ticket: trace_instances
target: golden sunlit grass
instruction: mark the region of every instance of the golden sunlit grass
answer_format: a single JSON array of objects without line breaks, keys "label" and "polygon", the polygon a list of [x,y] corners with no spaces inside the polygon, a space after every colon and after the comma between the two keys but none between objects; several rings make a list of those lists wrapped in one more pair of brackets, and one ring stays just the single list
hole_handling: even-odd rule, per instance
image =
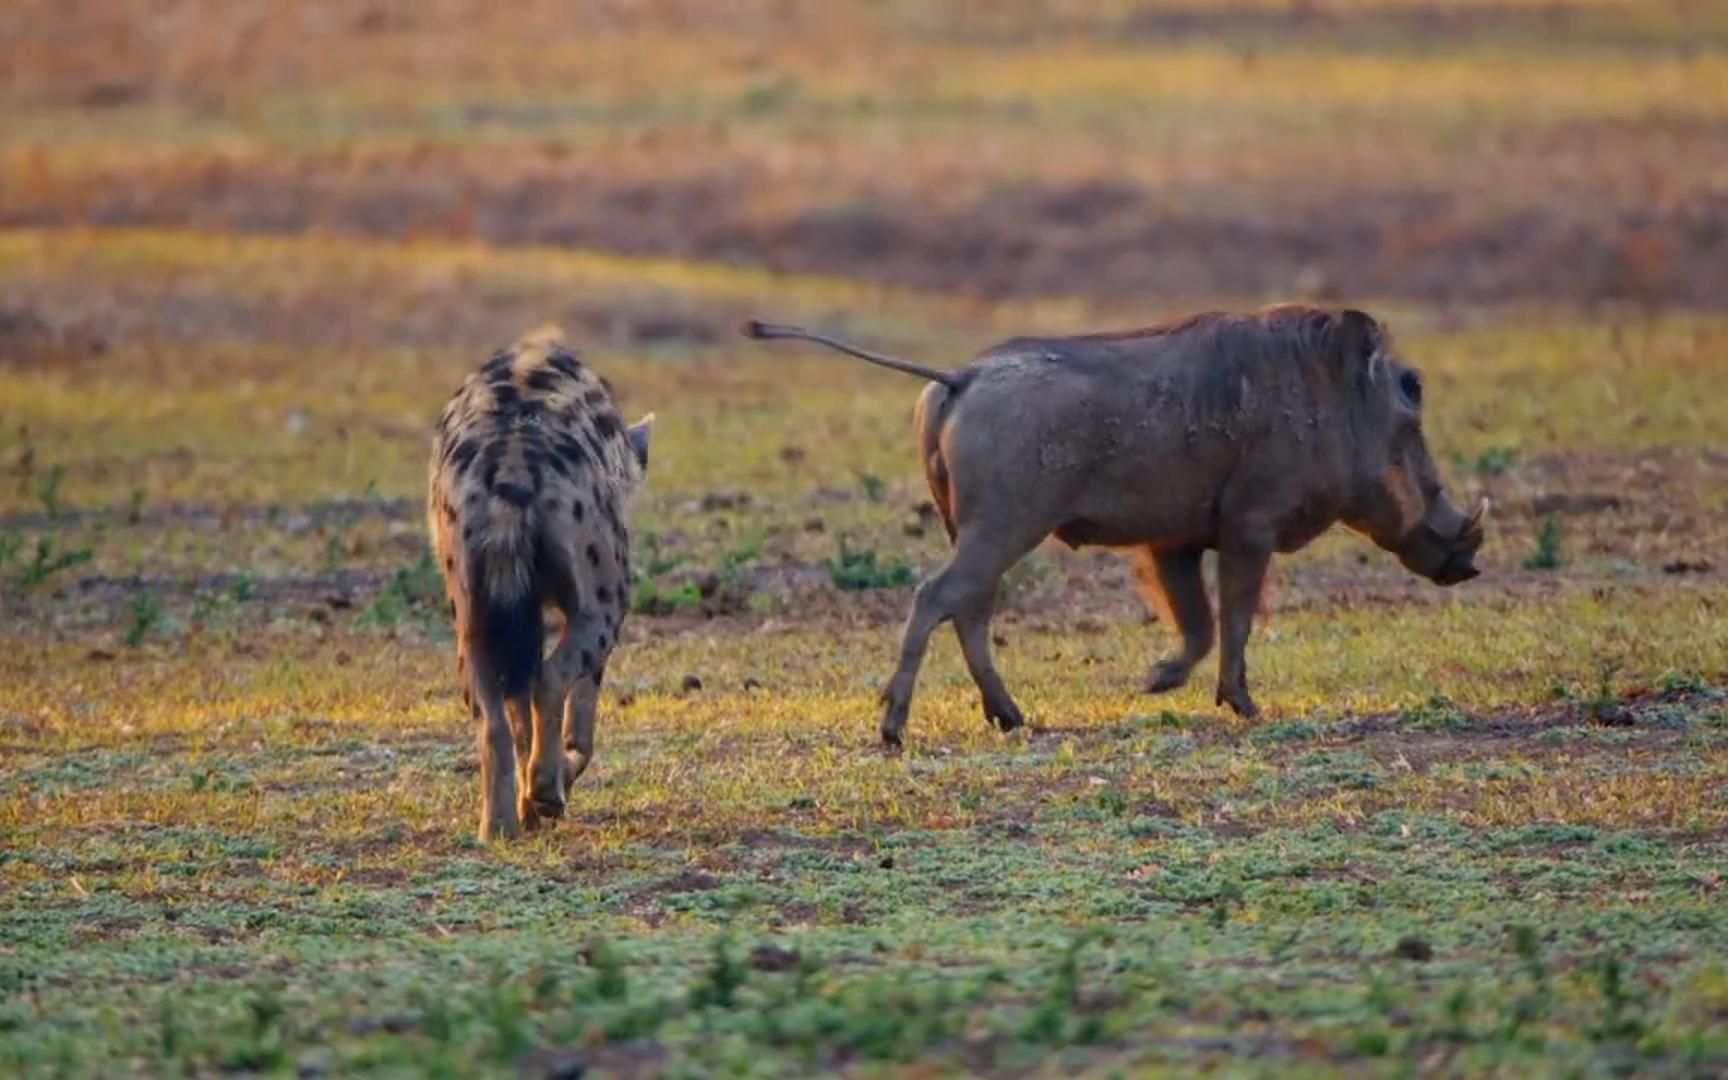
[{"label": "golden sunlit grass", "polygon": [[[987,728],[948,634],[937,639],[915,708],[911,751],[899,762],[875,750],[876,689],[893,657],[891,628],[651,633],[644,622],[618,656],[600,734],[601,762],[575,794],[574,821],[543,842],[569,852],[737,835],[760,825],[764,809],[810,799],[799,825],[819,832],[957,827],[989,816],[975,793],[1036,804],[1100,771],[1133,788],[1147,783],[1178,807],[1213,804],[1235,783],[1211,760],[1192,770],[1112,734],[1122,723],[1172,709],[1199,738],[1235,740],[1240,763],[1264,771],[1265,747],[1242,740],[1258,729],[1211,708],[1210,663],[1178,694],[1149,699],[1134,687],[1168,635],[1127,621],[1088,632],[1007,619],[1004,673],[1044,734],[1006,739]],[[29,745],[11,747],[15,766],[102,747],[114,752],[169,739],[184,772],[206,759],[286,758],[252,771],[255,786],[244,792],[170,790],[124,777],[58,798],[19,800],[0,809],[6,825],[46,840],[49,830],[118,821],[184,826],[241,816],[269,832],[312,812],[325,822],[319,842],[366,836],[401,816],[457,839],[470,829],[473,777],[450,774],[447,763],[471,757],[471,733],[454,691],[447,644],[346,634],[310,641],[290,626],[248,628],[244,612],[189,636],[118,660],[85,658],[82,644],[43,648],[20,638],[6,642],[0,712],[32,733]],[[1727,593],[1712,586],[1684,592],[1618,588],[1597,596],[1572,592],[1511,602],[1491,594],[1420,609],[1298,611],[1275,616],[1252,645],[1252,677],[1271,724],[1305,717],[1397,713],[1439,694],[1474,714],[1566,693],[1617,693],[1667,672],[1712,673],[1728,653]],[[1728,825],[1722,809],[1707,801],[1681,810],[1679,796],[1728,779],[1728,759],[1718,747],[1699,758],[1707,770],[1649,791],[1644,802],[1591,752],[1542,761],[1539,778],[1524,777],[1533,819],[1633,826],[1652,814],[1666,827],[1713,828]],[[1435,803],[1474,822],[1510,822],[1506,784],[1464,786],[1414,780],[1363,797],[1374,808]],[[298,755],[332,740],[390,759],[393,769],[371,761],[364,784],[345,778],[351,754]],[[1286,808],[1239,806],[1239,814],[1364,814],[1300,801]],[[703,680],[697,694],[680,689],[687,674]]]}]

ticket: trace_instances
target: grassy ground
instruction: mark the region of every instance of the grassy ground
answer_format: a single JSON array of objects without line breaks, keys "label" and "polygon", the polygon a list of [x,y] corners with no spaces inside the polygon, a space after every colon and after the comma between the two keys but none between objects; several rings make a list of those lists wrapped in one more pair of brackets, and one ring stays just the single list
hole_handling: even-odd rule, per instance
[{"label": "grassy ground", "polygon": [[[0,23],[0,615],[0,1071],[42,1076],[768,1074],[1711,1076],[1728,1072],[1728,583],[1723,153],[1728,25],[1710,4],[1334,2],[997,6],[959,16],[916,5],[621,5],[60,5],[25,2]],[[935,639],[902,755],[876,745],[876,700],[915,575],[944,557],[910,448],[911,381],[834,358],[735,340],[743,315],[811,321],[944,365],[1014,332],[1134,325],[1195,305],[1341,295],[1385,315],[1429,382],[1430,439],[1457,495],[1495,497],[1482,579],[1442,592],[1342,534],[1286,561],[1249,658],[1264,719],[1246,724],[1211,707],[1211,665],[1167,699],[1135,689],[1168,631],[1149,623],[1113,555],[1045,548],[1010,575],[996,636],[1001,665],[1033,725],[1009,737],[986,728],[950,634]],[[563,322],[636,413],[658,413],[653,474],[634,519],[641,581],[601,712],[598,758],[557,827],[492,851],[475,846],[477,766],[419,510],[430,420],[465,373],[499,343],[548,318]]]}]

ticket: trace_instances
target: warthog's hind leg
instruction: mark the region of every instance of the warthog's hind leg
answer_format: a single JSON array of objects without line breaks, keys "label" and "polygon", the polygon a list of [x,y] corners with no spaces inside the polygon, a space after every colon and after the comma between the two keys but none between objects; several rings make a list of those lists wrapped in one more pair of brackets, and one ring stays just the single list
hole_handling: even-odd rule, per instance
[{"label": "warthog's hind leg", "polygon": [[991,653],[990,624],[994,609],[996,588],[992,590],[983,600],[968,606],[956,614],[954,623],[968,669],[981,694],[982,706],[986,719],[1006,733],[1025,724],[1023,715],[1007,689],[994,665]]},{"label": "warthog's hind leg", "polygon": [[1158,693],[1176,689],[1186,684],[1194,667],[1212,649],[1214,638],[1214,620],[1201,569],[1203,549],[1197,546],[1161,550],[1146,546],[1134,551],[1132,565],[1141,594],[1167,624],[1172,625],[1182,637],[1180,651],[1155,661],[1145,681],[1145,692]]},{"label": "warthog's hind leg", "polygon": [[885,744],[900,745],[906,724],[912,695],[930,634],[942,622],[952,618],[963,620],[957,626],[970,670],[983,696],[986,713],[1006,730],[1024,721],[988,656],[988,626],[1001,574],[1042,539],[1045,531],[1016,533],[1010,528],[969,528],[961,524],[955,553],[951,560],[918,586],[913,610],[903,633],[899,665],[882,694],[885,705],[880,731]]}]

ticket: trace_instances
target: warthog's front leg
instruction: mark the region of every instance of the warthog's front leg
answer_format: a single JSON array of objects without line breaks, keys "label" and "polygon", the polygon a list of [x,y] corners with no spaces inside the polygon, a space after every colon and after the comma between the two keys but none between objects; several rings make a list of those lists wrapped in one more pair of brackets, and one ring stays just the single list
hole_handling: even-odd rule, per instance
[{"label": "warthog's front leg", "polygon": [[1271,556],[1270,545],[1225,544],[1220,547],[1218,565],[1221,617],[1223,628],[1219,676],[1216,704],[1227,704],[1240,716],[1251,719],[1258,716],[1259,710],[1249,694],[1247,685],[1245,652]]},{"label": "warthog's front leg", "polygon": [[1146,679],[1145,690],[1149,693],[1165,692],[1186,685],[1193,668],[1212,648],[1214,637],[1214,620],[1202,573],[1203,548],[1197,546],[1161,550],[1146,546],[1135,550],[1132,560],[1133,569],[1141,594],[1165,622],[1173,626],[1182,637],[1180,652],[1155,661]]}]

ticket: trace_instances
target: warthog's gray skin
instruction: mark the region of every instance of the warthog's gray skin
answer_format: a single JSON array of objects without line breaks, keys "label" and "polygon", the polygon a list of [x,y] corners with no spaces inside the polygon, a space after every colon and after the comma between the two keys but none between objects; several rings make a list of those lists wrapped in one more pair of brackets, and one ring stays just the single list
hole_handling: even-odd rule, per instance
[{"label": "warthog's gray skin", "polygon": [[1152,665],[1145,688],[1154,693],[1180,687],[1214,643],[1213,615],[1200,569],[1203,551],[1217,550],[1223,641],[1216,700],[1248,718],[1259,712],[1248,691],[1244,651],[1271,555],[1298,550],[1338,521],[1366,535],[1414,572],[1444,586],[1475,578],[1485,502],[1467,517],[1446,497],[1421,430],[1421,376],[1397,359],[1380,324],[1363,312],[1284,307],[1247,315],[1211,313],[1137,331],[1063,338],[1017,338],[992,347],[963,369],[942,371],[888,358],[792,327],[747,323],[747,336],[812,340],[929,380],[915,413],[921,462],[956,551],[950,561],[919,585],[896,671],[884,692],[883,739],[899,744],[927,638],[939,623],[952,618],[987,717],[1008,731],[1024,721],[991,660],[989,626],[1001,574],[1052,533],[1068,544],[1118,547],[1130,553],[1141,589],[1180,632],[1182,648]]}]

